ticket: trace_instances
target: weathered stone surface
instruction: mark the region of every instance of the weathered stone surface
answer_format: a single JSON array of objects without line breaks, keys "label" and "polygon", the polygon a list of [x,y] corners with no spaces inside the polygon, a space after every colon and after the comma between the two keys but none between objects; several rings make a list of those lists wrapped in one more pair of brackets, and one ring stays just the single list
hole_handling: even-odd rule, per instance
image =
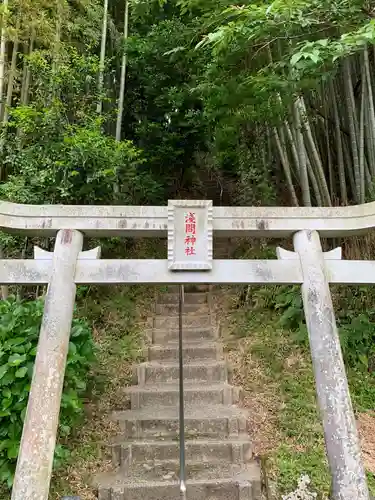
[{"label": "weathered stone surface", "polygon": [[[229,372],[220,342],[218,329],[211,317],[209,306],[211,299],[208,293],[185,293],[184,327],[184,380],[187,500],[261,500],[260,469],[253,459],[247,412],[235,406],[241,400],[242,390],[227,383]],[[168,287],[169,292],[162,295],[157,303],[155,313],[148,336],[152,344],[144,350],[148,361],[135,366],[133,372],[133,386],[124,390],[131,400],[131,410],[115,411],[112,418],[118,423],[121,430],[119,436],[109,444],[115,471],[96,478],[100,500],[177,500],[180,496],[178,481],[179,475],[179,438],[178,334],[177,295],[169,293],[174,288]],[[205,315],[201,314],[201,305],[207,308]]]},{"label": "weathered stone surface", "polygon": [[[144,407],[153,407],[159,409],[164,406],[173,406],[178,405],[179,401],[178,396],[179,392],[177,383],[164,383],[161,385],[157,384],[153,385],[137,386],[125,389],[126,394],[130,396],[132,408],[136,409]],[[240,401],[241,393],[240,388],[223,383],[216,384],[202,383],[197,383],[193,384],[185,383],[185,398],[186,404],[204,405],[213,403],[218,404],[235,404]]]},{"label": "weathered stone surface", "polygon": [[[169,304],[168,303],[164,304],[155,304],[155,314],[164,314],[168,316],[178,315],[178,304],[173,303]],[[208,303],[204,302],[205,303],[185,303],[184,308],[185,313],[189,313],[208,314],[209,312],[209,307]]]},{"label": "weathered stone surface", "polygon": [[[196,327],[205,328],[209,328],[213,325],[211,316],[208,314],[197,315],[195,314],[183,314],[183,328],[198,328]],[[177,315],[169,316],[160,316],[156,315],[154,319],[154,328],[162,328],[169,329],[173,328],[178,329],[179,322],[179,318]]]},{"label": "weathered stone surface", "polygon": [[83,235],[77,231],[63,230],[58,233],[51,265],[53,270],[45,301],[45,305],[31,387],[18,458],[15,479],[12,491],[12,500],[48,500],[49,490],[59,417],[61,400],[73,313],[76,289],[74,282],[74,277],[78,255],[82,248],[83,242]]},{"label": "weathered stone surface", "polygon": [[[86,236],[105,237],[121,236],[126,237],[162,237],[168,234],[168,206],[89,206],[33,205],[17,204],[1,201],[0,206],[0,227],[5,231],[32,236],[55,236],[58,230],[71,229],[82,231]],[[323,237],[334,237],[363,234],[375,226],[375,202],[355,206],[339,207],[213,207],[213,231],[217,237],[285,237],[301,230],[312,230],[319,231]]]},{"label": "weathered stone surface", "polygon": [[213,237],[212,216],[213,208],[212,201],[204,200],[170,200],[168,203],[168,268],[171,270],[212,270],[212,241]]},{"label": "weathered stone surface", "polygon": [[344,364],[326,270],[326,262],[324,258],[319,236],[316,231],[301,231],[295,235],[294,242],[295,248],[300,260],[304,276],[304,282],[302,288],[302,295],[310,344],[312,361],[316,384],[317,398],[323,423],[328,462],[330,467],[332,478],[332,497],[338,500],[370,500],[365,471],[361,459],[360,447]]},{"label": "weathered stone surface", "polygon": [[[218,339],[218,332],[217,328],[211,327],[202,327],[199,326],[195,327],[191,327],[185,328],[183,334],[184,342],[189,343],[198,341],[201,342],[213,341]],[[151,331],[149,335],[152,339],[153,344],[157,344],[157,345],[170,343],[177,343],[178,339],[178,328],[177,327],[173,328],[155,328]]]},{"label": "weathered stone surface", "polygon": [[[246,411],[233,406],[221,405],[206,405],[203,409],[193,405],[185,407],[185,432],[187,439],[200,437],[205,438],[227,438],[236,436],[240,437],[244,437],[248,436],[248,416]],[[179,416],[177,407],[165,407],[153,415],[148,409],[144,410],[131,410],[113,413],[113,418],[119,425],[123,433],[120,438],[124,440],[129,439],[149,439],[177,437],[179,432]]]},{"label": "weathered stone surface", "polygon": [[[201,360],[196,362],[186,362],[184,366],[184,378],[187,382],[191,381],[214,382],[212,383],[227,382],[228,376],[227,367],[225,361],[211,361],[205,360],[203,363]],[[161,363],[155,362],[146,362],[135,367],[134,382],[140,385],[151,383],[168,382],[172,382],[179,378],[179,367],[178,363],[168,362]]]},{"label": "weathered stone surface", "polygon": [[[184,298],[184,304],[203,304],[208,302],[208,296],[207,292],[203,292],[199,293],[185,293]],[[161,297],[158,303],[167,304],[173,304],[177,305],[179,298],[177,291],[175,292],[164,293]]]},{"label": "weathered stone surface", "polygon": [[[209,342],[194,344],[189,344],[185,342],[183,353],[184,361],[187,362],[201,360],[218,360],[223,359],[223,348],[219,343]],[[155,345],[148,348],[147,351],[147,358],[151,361],[178,361],[178,346],[170,345],[171,344],[163,346]]]},{"label": "weathered stone surface", "polygon": [[[252,448],[249,439],[243,441],[238,439],[216,440],[199,439],[199,440],[186,440],[186,459],[190,462],[203,462],[212,464],[233,463],[244,464],[249,462],[252,457]],[[111,446],[113,463],[115,467],[120,466],[125,472],[130,465],[141,464],[147,462],[171,462],[178,463],[179,455],[179,442],[166,440],[143,441],[139,440],[132,443],[113,443]]]},{"label": "weathered stone surface", "polygon": [[[194,463],[187,466],[187,500],[261,500],[261,483],[259,466],[255,463],[243,465],[226,465],[198,464]],[[104,474],[98,477],[99,500],[112,500],[119,497],[111,496],[111,491],[123,495],[120,500],[177,500],[180,496],[178,481],[178,467],[172,467],[170,463],[166,467],[158,463],[149,469],[139,465],[130,469],[126,477],[120,473]]]}]

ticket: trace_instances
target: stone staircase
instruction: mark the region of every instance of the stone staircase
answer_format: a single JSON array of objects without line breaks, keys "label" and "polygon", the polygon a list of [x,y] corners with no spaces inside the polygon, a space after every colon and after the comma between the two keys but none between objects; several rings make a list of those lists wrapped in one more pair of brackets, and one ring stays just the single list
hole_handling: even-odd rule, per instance
[{"label": "stone staircase", "polygon": [[[261,479],[259,466],[253,459],[251,441],[248,434],[247,417],[246,411],[237,407],[241,396],[241,389],[230,385],[228,369],[220,342],[218,326],[212,313],[212,297],[207,289],[185,293],[184,320],[185,408],[187,493],[187,500],[261,500]],[[179,450],[178,333],[178,295],[174,288],[168,293],[161,294],[157,301],[149,335],[150,344],[147,348],[146,362],[140,364],[134,368],[134,385],[126,390],[131,402],[131,410],[117,412],[112,416],[120,425],[121,433],[110,445],[114,470],[97,478],[99,500],[175,500],[180,498],[178,479],[179,475]]]}]

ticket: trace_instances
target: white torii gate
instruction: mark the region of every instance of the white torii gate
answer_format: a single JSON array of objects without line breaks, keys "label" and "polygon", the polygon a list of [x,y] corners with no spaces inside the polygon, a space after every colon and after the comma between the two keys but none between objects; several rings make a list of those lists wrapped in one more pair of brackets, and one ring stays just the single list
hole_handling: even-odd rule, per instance
[{"label": "white torii gate", "polygon": [[[54,253],[35,248],[35,260],[0,260],[0,284],[48,284],[45,306],[31,388],[12,493],[12,500],[47,500],[49,489],[70,331],[77,284],[205,283],[280,284],[301,284],[319,405],[322,416],[328,459],[332,477],[333,496],[334,500],[369,500],[369,494],[360,454],[360,449],[329,287],[330,283],[353,284],[375,284],[375,261],[342,261],[340,248],[323,254],[319,237],[341,237],[364,234],[375,227],[375,202],[359,206],[331,208],[242,207],[238,208],[212,207],[212,202],[199,201],[172,201],[165,207],[53,206],[29,206],[0,202],[0,230],[31,236],[56,236]],[[168,236],[168,260],[99,260],[100,249],[82,252],[83,236],[107,237],[116,236],[156,237]],[[278,260],[212,260],[212,233],[219,237],[293,237],[295,252],[278,249]]]}]

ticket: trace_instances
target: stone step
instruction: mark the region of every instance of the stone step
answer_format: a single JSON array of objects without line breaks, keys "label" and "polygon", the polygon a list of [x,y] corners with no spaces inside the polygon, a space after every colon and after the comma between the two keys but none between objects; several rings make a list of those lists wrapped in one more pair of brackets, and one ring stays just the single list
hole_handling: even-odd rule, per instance
[{"label": "stone step", "polygon": [[[206,405],[201,408],[194,406],[185,408],[185,432],[187,440],[191,437],[223,438],[236,437],[248,435],[249,426],[248,421],[248,415],[246,411],[233,406],[219,405]],[[149,439],[178,437],[179,433],[179,410],[177,406],[160,409],[156,414],[151,409],[135,410],[131,410],[113,413],[111,419],[117,422],[122,432],[121,438],[126,439]]]},{"label": "stone step", "polygon": [[[177,363],[169,362],[160,363],[156,362],[145,362],[133,367],[133,383],[139,385],[178,381],[179,377],[179,366]],[[184,381],[200,381],[217,383],[228,381],[228,371],[225,361],[203,361],[184,363]]]},{"label": "stone step", "polygon": [[[217,340],[219,336],[219,330],[215,327],[202,327],[198,326],[194,327],[183,328],[183,338],[184,342],[189,343],[199,341],[200,343],[204,342]],[[164,345],[168,343],[176,343],[178,340],[178,328],[155,328],[150,331],[148,336],[153,344],[160,345]]]},{"label": "stone step", "polygon": [[[202,304],[208,302],[208,293],[204,292],[199,293],[184,293],[184,301],[185,305],[188,304]],[[169,304],[179,304],[179,293],[163,293],[158,299],[158,303]]]},{"label": "stone step", "polygon": [[[127,468],[138,463],[155,462],[178,462],[180,449],[179,441],[175,440],[164,440],[144,441],[138,440],[131,442],[119,442],[118,438],[110,445],[112,454],[112,462],[115,467]],[[253,456],[251,440],[228,440],[188,440],[185,445],[186,459],[187,462],[208,462],[212,464],[218,463],[239,464],[249,463]]]},{"label": "stone step", "polygon": [[[187,362],[200,360],[219,360],[223,358],[223,348],[221,344],[210,342],[212,343],[188,344],[184,341],[183,354],[184,362]],[[157,361],[161,362],[166,361],[178,361],[179,351],[178,345],[154,345],[149,347],[145,351],[145,357],[150,361]]]},{"label": "stone step", "polygon": [[[242,466],[235,465],[191,464],[187,466],[187,483],[186,500],[261,500],[261,479],[260,468],[256,461]],[[178,480],[178,463],[174,468],[164,467],[160,464],[151,465],[143,464],[129,469],[126,476],[118,472],[98,474],[95,482],[98,490],[98,500],[176,500],[180,498],[180,492]]]},{"label": "stone step", "polygon": [[[261,478],[259,465],[253,461],[251,441],[249,437],[249,425],[248,412],[235,406],[242,399],[242,389],[228,384],[229,369],[226,364],[222,346],[219,341],[220,331],[215,322],[215,316],[210,314],[210,287],[204,286],[199,288],[186,287],[185,297],[183,313],[183,331],[184,381],[187,493],[185,500],[261,500]],[[151,317],[146,324],[148,338],[153,343],[143,350],[147,361],[133,368],[133,382],[139,384],[123,389],[126,400],[130,399],[131,410],[114,412],[112,418],[120,428],[119,435],[110,443],[109,448],[115,470],[111,473],[100,474],[97,480],[99,500],[175,500],[180,498],[179,483],[179,413],[178,316],[179,286],[169,286],[166,293],[159,296]]]},{"label": "stone step", "polygon": [[[210,327],[214,324],[213,319],[210,314],[198,315],[192,315],[184,314],[182,317],[182,323],[184,328],[193,327]],[[165,316],[159,315],[161,316],[155,316],[153,322],[153,328],[163,328],[167,329],[172,328],[179,328],[179,319],[178,315]]]},{"label": "stone step", "polygon": [[[178,384],[164,383],[163,384],[139,386],[132,386],[124,389],[125,393],[130,396],[131,409],[138,409],[146,407],[153,407],[157,409],[168,406],[178,406],[179,402],[179,389]],[[185,404],[190,405],[194,404],[199,405],[225,404],[229,405],[236,404],[240,400],[242,393],[241,389],[224,383],[218,384],[208,384],[202,383],[196,384],[186,383],[184,387],[184,394]]]},{"label": "stone step", "polygon": [[[194,294],[204,292],[208,292],[210,286],[207,284],[193,283],[189,283],[191,284],[185,284],[184,286],[184,290],[186,294]],[[179,293],[180,285],[171,285],[173,284],[166,286],[167,292],[168,293]]]},{"label": "stone step", "polygon": [[[208,303],[183,303],[183,314],[190,313],[205,314],[209,314],[209,307]],[[177,303],[170,304],[166,303],[160,303],[155,305],[155,314],[174,315],[179,315],[179,304]]]}]

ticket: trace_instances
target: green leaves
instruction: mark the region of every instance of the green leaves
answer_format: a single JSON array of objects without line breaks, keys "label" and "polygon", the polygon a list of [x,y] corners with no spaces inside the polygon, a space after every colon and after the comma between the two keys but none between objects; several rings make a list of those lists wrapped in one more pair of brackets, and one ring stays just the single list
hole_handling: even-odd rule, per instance
[{"label": "green leaves", "polygon": [[0,381],[3,378],[6,373],[8,369],[8,368],[7,364],[0,366]]},{"label": "green leaves", "polygon": [[[11,486],[26,410],[43,311],[43,300],[20,302],[11,297],[8,301],[0,301],[0,457],[0,480]],[[61,435],[68,436],[82,413],[82,397],[86,388],[86,379],[92,363],[95,359],[93,342],[91,336],[91,330],[86,321],[73,319],[71,336],[60,416]],[[58,453],[58,460],[63,460],[66,455],[64,449],[60,447]]]},{"label": "green leaves", "polygon": [[360,26],[357,30],[345,33],[338,37],[324,38],[312,41],[306,41],[297,45],[297,51],[290,57],[290,65],[299,71],[299,79],[307,72],[316,70],[323,65],[332,65],[358,51],[362,51],[368,44],[373,44],[375,40],[375,22],[372,20]]},{"label": "green leaves", "polygon": [[17,378],[21,378],[25,377],[28,371],[28,368],[26,367],[22,367],[16,371],[15,376]]},{"label": "green leaves", "polygon": [[280,320],[281,326],[293,329],[299,329],[302,325],[304,320],[304,316],[302,298],[298,288],[290,287],[283,287],[277,296],[274,307],[282,313]]},{"label": "green leaves", "polygon": [[17,353],[12,355],[11,355],[8,360],[8,365],[11,366],[17,366],[24,362],[26,360],[26,356],[25,355],[21,355]]},{"label": "green leaves", "polygon": [[[348,367],[359,369],[364,372],[371,371],[375,371],[375,311],[370,311],[366,314],[362,313],[356,314],[350,311],[341,311],[337,321],[338,325],[341,345],[345,361]],[[306,346],[308,345],[308,334],[305,322],[301,293],[299,287],[281,287],[275,299],[274,308],[281,312],[280,322],[281,326],[294,330],[294,340]]]},{"label": "green leaves", "polygon": [[[51,65],[51,53],[43,50],[35,50],[27,60],[32,76],[30,93],[34,96],[28,105],[18,104],[9,110],[10,120],[3,132],[4,146],[1,151],[1,160],[7,170],[7,180],[0,185],[0,198],[20,203],[105,204],[141,204],[150,199],[159,187],[143,167],[144,155],[130,140],[118,141],[104,131],[113,116],[98,117],[96,113],[98,60],[96,56],[78,52],[77,48],[64,43],[61,48],[58,65]],[[51,84],[54,80],[55,96],[51,99]],[[115,194],[114,183],[120,186],[119,192]]]}]

